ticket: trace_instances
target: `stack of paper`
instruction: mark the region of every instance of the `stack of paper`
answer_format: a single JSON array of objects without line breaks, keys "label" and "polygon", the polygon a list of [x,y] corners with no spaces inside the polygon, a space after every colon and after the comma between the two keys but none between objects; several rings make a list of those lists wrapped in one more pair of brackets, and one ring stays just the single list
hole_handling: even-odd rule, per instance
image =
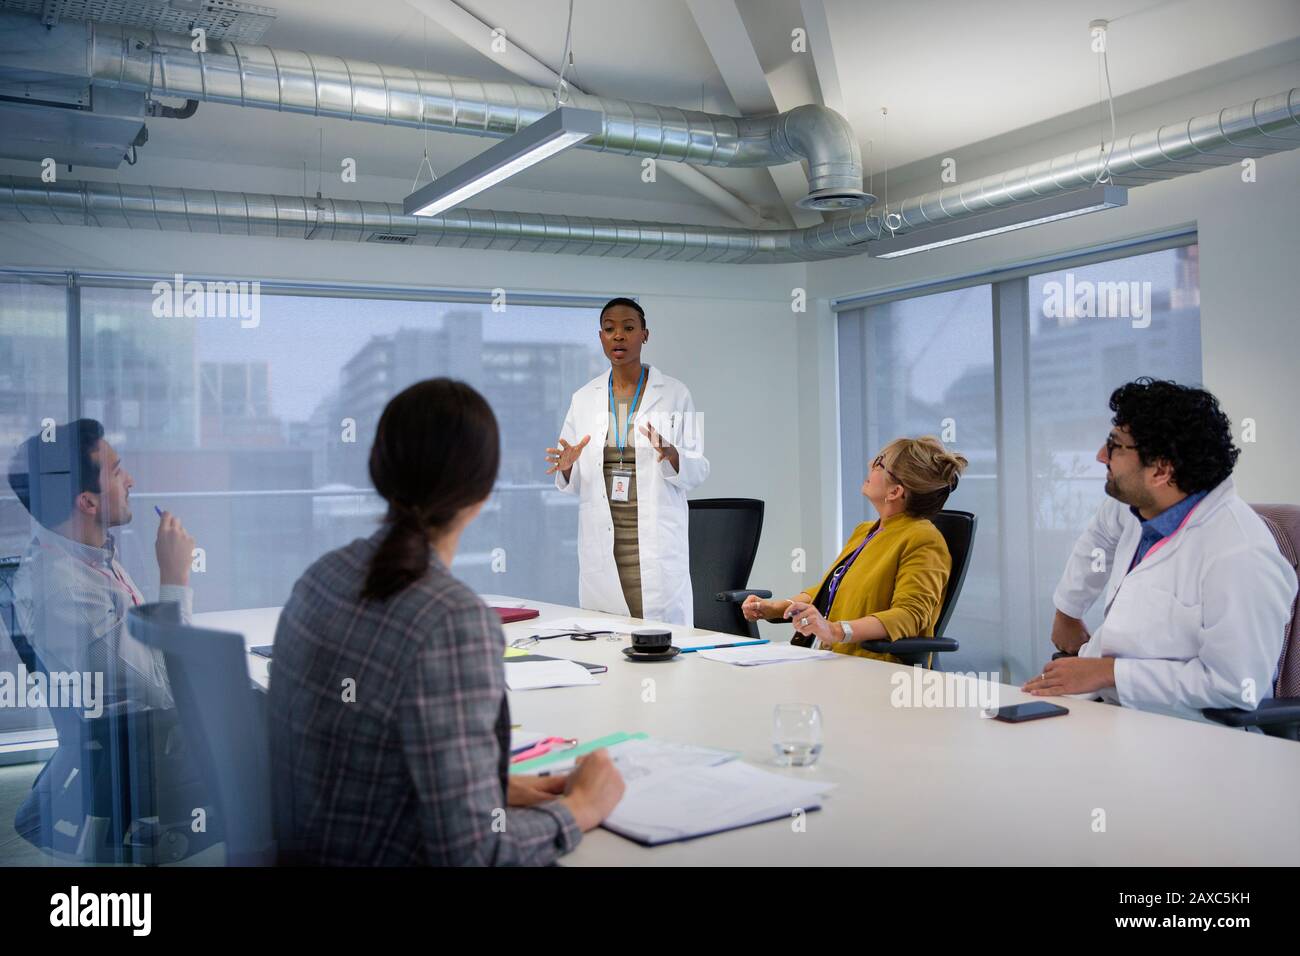
[{"label": "stack of paper", "polygon": [[609,749],[611,756],[627,783],[653,773],[683,767],[715,766],[735,760],[739,756],[737,752],[644,738],[634,738]]},{"label": "stack of paper", "polygon": [[710,766],[684,766],[660,770],[628,781],[624,797],[603,824],[607,829],[648,846],[671,842],[777,819],[792,817],[795,812],[820,808],[822,797],[834,784],[779,775],[736,761]]},{"label": "stack of paper", "polygon": [[543,661],[511,662],[508,658],[504,664],[507,686],[510,690],[519,691],[545,688],[590,685],[595,685],[599,683],[586,668],[572,661],[559,659]]},{"label": "stack of paper", "polygon": [[835,657],[834,652],[829,650],[816,650],[797,645],[772,643],[759,645],[699,651],[698,656],[707,660],[744,666],[817,660],[822,660]]}]

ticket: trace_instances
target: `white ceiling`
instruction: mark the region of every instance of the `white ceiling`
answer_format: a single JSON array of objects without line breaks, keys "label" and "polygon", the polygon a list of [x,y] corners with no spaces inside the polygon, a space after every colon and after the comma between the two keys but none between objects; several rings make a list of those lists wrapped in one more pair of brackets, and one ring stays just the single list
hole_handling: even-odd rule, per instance
[{"label": "white ceiling", "polygon": [[1300,0],[1244,0],[1234,5],[1218,0],[981,0],[973,4],[938,0],[827,0],[837,64],[849,119],[861,141],[873,140],[880,158],[885,124],[879,108],[888,106],[889,163],[891,167],[938,155],[1099,103],[1098,58],[1091,50],[1090,20],[1110,19],[1108,51],[1112,88],[1117,97],[1226,61],[1260,53],[1279,43],[1300,37]]},{"label": "white ceiling", "polygon": [[[1110,18],[1110,74],[1116,96],[1129,95],[1231,61],[1245,66],[1300,38],[1300,0],[1246,0],[1227,8],[1218,0],[854,0],[810,0],[823,5],[832,36],[830,65],[838,76],[846,111],[867,156],[871,140],[877,176],[885,154],[880,106],[888,105],[888,164],[900,167],[1041,124],[1098,103],[1097,61],[1089,46],[1089,20]],[[573,37],[577,84],[592,93],[677,106],[736,112],[686,0],[576,0]],[[341,156],[356,157],[361,174],[411,181],[419,164],[425,136],[419,132],[203,103],[195,120],[150,122],[149,159],[199,160],[294,168],[309,163],[308,190],[315,191],[319,129],[324,131],[327,196]],[[514,79],[493,58],[486,43],[476,51],[402,0],[261,0],[275,7],[278,16],[262,43],[491,79]],[[572,195],[572,214],[587,213],[588,197],[626,197],[699,207],[701,223],[728,221],[687,188],[662,174],[654,185],[641,184],[639,160],[573,149],[512,180],[512,186]],[[800,0],[736,0],[751,44],[778,104],[818,101],[815,58],[828,51],[791,52],[791,30],[804,24]],[[567,0],[463,0],[462,6],[547,64],[559,64]],[[752,205],[779,217],[782,199],[765,170],[710,170],[708,174]],[[487,146],[488,140],[459,134],[429,133],[427,142],[434,169],[441,174]],[[509,209],[488,192],[475,205]]]}]

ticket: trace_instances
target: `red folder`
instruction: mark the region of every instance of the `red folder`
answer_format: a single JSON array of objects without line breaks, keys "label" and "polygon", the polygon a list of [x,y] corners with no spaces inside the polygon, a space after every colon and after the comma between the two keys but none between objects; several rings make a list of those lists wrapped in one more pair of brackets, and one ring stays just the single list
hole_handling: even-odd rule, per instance
[{"label": "red folder", "polygon": [[502,623],[505,624],[532,619],[538,617],[540,613],[538,610],[529,608],[512,608],[494,607],[493,609],[500,615]]}]

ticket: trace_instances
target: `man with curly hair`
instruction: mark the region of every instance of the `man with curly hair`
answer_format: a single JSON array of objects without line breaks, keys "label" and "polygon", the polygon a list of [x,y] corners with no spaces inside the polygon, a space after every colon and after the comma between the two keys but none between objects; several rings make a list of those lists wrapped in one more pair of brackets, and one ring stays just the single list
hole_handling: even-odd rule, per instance
[{"label": "man with curly hair", "polygon": [[[1142,377],[1115,390],[1110,399],[1113,427],[1096,458],[1106,466],[1106,500],[1076,543],[1054,595],[1053,644],[1071,656],[1053,660],[1023,688],[1035,695],[1098,694],[1112,703],[1196,718],[1202,708],[1253,708],[1269,696],[1297,586],[1297,579],[1259,515],[1237,495],[1230,476],[1239,452],[1233,443],[1229,420],[1209,391]],[[1104,623],[1091,636],[1080,619],[1103,593]]]}]

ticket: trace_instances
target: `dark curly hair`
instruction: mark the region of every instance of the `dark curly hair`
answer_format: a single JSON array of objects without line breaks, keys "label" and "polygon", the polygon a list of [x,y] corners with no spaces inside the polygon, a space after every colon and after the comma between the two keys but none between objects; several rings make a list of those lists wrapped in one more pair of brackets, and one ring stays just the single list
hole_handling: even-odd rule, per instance
[{"label": "dark curly hair", "polygon": [[1230,476],[1240,451],[1233,443],[1230,422],[1213,394],[1203,389],[1143,377],[1115,389],[1109,400],[1113,425],[1129,429],[1141,462],[1146,466],[1163,459],[1172,466],[1174,482],[1183,493],[1192,494],[1211,489]]}]

